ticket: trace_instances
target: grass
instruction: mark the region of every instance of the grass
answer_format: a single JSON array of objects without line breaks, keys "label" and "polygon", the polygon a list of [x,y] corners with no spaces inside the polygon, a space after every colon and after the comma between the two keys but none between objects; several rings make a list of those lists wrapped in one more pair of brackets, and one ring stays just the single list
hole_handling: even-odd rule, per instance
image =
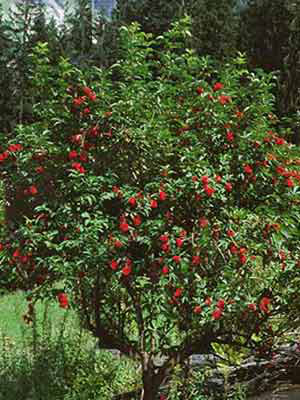
[{"label": "grass", "polygon": [[[24,292],[18,292],[15,294],[11,294],[0,297],[0,307],[1,311],[0,322],[0,329],[3,334],[14,339],[17,343],[21,342],[23,337],[31,333],[31,328],[27,325],[23,319],[23,315],[27,312],[27,303]],[[67,311],[59,308],[56,304],[52,303],[44,304],[38,303],[36,308],[38,321],[42,318],[46,307],[51,315],[51,319],[55,326],[59,326],[65,317]],[[78,326],[78,322],[74,319],[72,324]]]}]

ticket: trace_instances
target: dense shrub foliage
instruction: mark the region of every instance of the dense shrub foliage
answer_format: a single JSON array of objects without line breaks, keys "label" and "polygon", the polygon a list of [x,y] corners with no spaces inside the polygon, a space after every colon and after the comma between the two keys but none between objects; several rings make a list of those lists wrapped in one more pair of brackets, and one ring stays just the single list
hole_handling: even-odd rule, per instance
[{"label": "dense shrub foliage", "polygon": [[6,110],[0,117],[4,131],[11,132],[16,123],[30,120],[32,104],[27,92],[29,82],[28,77],[30,66],[28,55],[38,40],[47,41],[55,61],[62,55],[70,57],[72,62],[83,68],[88,65],[105,66],[112,65],[119,56],[119,27],[135,21],[139,23],[144,31],[158,36],[167,30],[175,19],[188,14],[192,19],[191,35],[189,42],[199,55],[210,55],[222,61],[239,50],[246,52],[251,67],[261,67],[268,71],[279,71],[279,85],[275,91],[277,95],[276,104],[277,111],[282,115],[295,115],[298,106],[299,98],[298,88],[299,84],[298,68],[299,60],[299,0],[280,1],[274,2],[267,0],[226,0],[221,3],[210,0],[188,0],[184,1],[174,0],[166,3],[160,0],[119,0],[110,21],[100,15],[92,21],[91,0],[78,0],[72,15],[66,4],[64,24],[59,29],[55,22],[47,20],[42,6],[30,1],[19,4],[16,12],[11,14],[10,19],[0,18],[1,78],[5,88],[9,85],[10,92],[16,94],[8,100],[3,92],[0,97],[1,110]]},{"label": "dense shrub foliage", "polygon": [[[177,362],[181,362],[194,352],[209,352],[214,343],[254,348],[261,355],[269,355],[275,338],[287,327],[275,319],[283,313],[292,317],[297,310],[299,298],[299,162],[294,145],[289,144],[272,127],[273,96],[270,92],[273,77],[260,71],[249,72],[241,55],[219,69],[209,57],[198,57],[195,52],[183,47],[189,35],[188,20],[183,20],[153,42],[151,35],[141,32],[136,24],[121,29],[121,58],[107,70],[92,68],[82,71],[61,57],[57,65],[52,64],[47,44],[39,43],[31,57],[34,106],[34,122],[17,126],[8,145],[1,148],[1,170],[4,177],[9,172],[13,190],[13,203],[19,211],[15,216],[16,231],[14,240],[1,241],[1,285],[9,289],[21,288],[28,291],[29,303],[37,298],[56,297],[62,308],[75,307],[85,327],[106,346],[116,348],[125,354],[133,354],[142,364],[144,399],[154,399],[162,382]],[[167,357],[161,367],[157,366],[155,360],[160,355]]]},{"label": "dense shrub foliage", "polygon": [[[196,50],[199,55],[210,55],[222,62],[240,50],[244,51],[249,59],[250,68],[261,67],[269,71],[277,71],[278,83],[273,92],[276,96],[276,110],[282,118],[280,128],[285,132],[287,140],[299,143],[300,120],[298,111],[299,102],[299,0],[271,2],[267,0],[249,0],[242,9],[240,0],[226,0],[221,3],[210,0],[189,0],[184,2],[176,0],[171,2],[151,1],[119,0],[111,21],[100,15],[92,21],[91,0],[78,0],[75,13],[71,14],[66,5],[64,23],[59,29],[55,22],[47,20],[43,7],[35,2],[28,1],[19,3],[16,11],[12,12],[9,19],[4,19],[0,9],[0,82],[3,89],[0,94],[0,119],[1,131],[5,133],[4,140],[8,140],[13,136],[15,126],[19,123],[25,124],[34,120],[33,107],[34,99],[30,76],[32,67],[29,55],[38,41],[48,42],[51,62],[57,64],[61,56],[70,58],[72,63],[82,69],[92,66],[107,67],[115,63],[119,59],[121,50],[120,45],[119,27],[135,21],[140,23],[143,31],[152,33],[156,36],[164,32],[176,18],[181,17],[186,13],[192,17],[191,35],[186,41],[190,47]],[[11,203],[13,194],[11,185],[7,176],[5,187],[5,198],[7,204]],[[14,216],[7,212],[7,220],[12,222]],[[10,230],[13,233],[13,225],[9,224]],[[274,124],[279,122],[274,118]]]}]

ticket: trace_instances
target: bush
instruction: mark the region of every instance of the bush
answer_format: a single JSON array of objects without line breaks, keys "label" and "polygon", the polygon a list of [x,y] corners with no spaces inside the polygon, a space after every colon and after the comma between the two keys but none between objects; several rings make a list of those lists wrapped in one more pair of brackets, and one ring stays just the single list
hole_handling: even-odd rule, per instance
[{"label": "bush", "polygon": [[[9,289],[20,287],[29,291],[33,299],[56,296],[62,308],[74,307],[87,329],[107,347],[119,349],[123,354],[133,354],[142,365],[144,400],[155,399],[162,382],[177,363],[181,363],[193,352],[209,353],[215,343],[254,348],[263,356],[270,354],[274,337],[281,334],[283,325],[272,326],[272,320],[283,313],[295,313],[299,296],[299,172],[294,148],[269,127],[274,98],[270,93],[273,77],[260,71],[248,73],[242,54],[219,69],[210,58],[201,58],[183,45],[189,34],[189,20],[173,24],[173,29],[153,42],[152,36],[142,33],[136,24],[121,29],[123,58],[106,71],[95,69],[80,71],[63,58],[55,68],[49,63],[46,44],[40,44],[32,58],[35,70],[32,80],[36,88],[35,110],[38,122],[17,127],[15,140],[9,143],[1,168],[10,172],[21,211],[18,217],[19,239],[11,243],[3,241],[1,283]],[[160,354],[166,357],[162,366],[157,366],[154,361]],[[60,281],[60,289],[52,285]]]}]

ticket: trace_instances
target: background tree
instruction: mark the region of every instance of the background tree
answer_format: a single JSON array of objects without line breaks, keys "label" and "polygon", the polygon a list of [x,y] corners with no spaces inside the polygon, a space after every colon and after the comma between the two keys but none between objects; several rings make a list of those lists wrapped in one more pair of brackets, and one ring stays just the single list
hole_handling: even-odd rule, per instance
[{"label": "background tree", "polygon": [[141,26],[142,30],[157,36],[168,30],[172,22],[187,13],[192,19],[192,26],[191,31],[192,35],[191,42],[193,46],[200,55],[210,55],[220,59],[230,55],[236,49],[237,21],[236,8],[237,4],[237,0],[229,0],[218,2],[203,0],[175,0],[168,2],[159,0],[155,1],[145,0],[140,1],[134,0],[118,0],[116,8],[113,14],[113,19],[121,24],[128,24],[132,22],[138,22]]},{"label": "background tree", "polygon": [[239,33],[239,41],[241,44],[241,50],[246,52],[249,59],[250,68],[262,67],[265,71],[276,71],[278,78],[278,84],[274,91],[276,95],[276,113],[281,117],[288,117],[289,125],[293,125],[294,131],[291,138],[295,143],[299,143],[299,137],[298,118],[296,113],[299,103],[299,43],[298,39],[299,31],[299,25],[298,21],[299,11],[299,1],[280,1],[274,2],[267,0],[249,0],[247,9],[244,9],[241,15]]},{"label": "background tree", "polygon": [[67,2],[65,9],[65,14],[63,31],[62,40],[65,46],[65,55],[72,58],[71,59],[79,65],[87,65],[92,54],[92,36],[93,34],[92,29],[93,21],[91,0],[77,0],[71,8]]}]

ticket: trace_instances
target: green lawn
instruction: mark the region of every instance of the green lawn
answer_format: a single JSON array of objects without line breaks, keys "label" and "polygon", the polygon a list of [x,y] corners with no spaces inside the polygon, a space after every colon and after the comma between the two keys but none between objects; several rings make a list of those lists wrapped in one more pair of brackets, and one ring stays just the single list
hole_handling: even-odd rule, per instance
[{"label": "green lawn", "polygon": [[[24,322],[23,316],[27,311],[27,303],[25,294],[21,292],[17,292],[19,293],[6,295],[0,297],[0,328],[1,334],[12,339],[13,341],[20,342],[25,338],[29,337],[32,333],[31,327]],[[47,330],[48,336],[56,336],[59,332],[63,324],[66,324],[66,330],[71,333],[73,331],[78,331],[79,325],[78,320],[72,311],[61,309],[56,302],[40,302],[36,304],[37,325],[39,330]]]},{"label": "green lawn", "polygon": [[[23,316],[27,311],[27,302],[24,293],[20,292],[15,294],[11,294],[0,297],[0,308],[1,312],[0,317],[0,326],[1,332],[8,336],[13,337],[18,340],[29,330],[27,324],[23,321]],[[70,316],[70,312],[59,308],[57,304],[52,303],[44,304],[39,303],[36,308],[38,320],[42,321],[46,310],[48,309],[48,319],[50,318],[49,315],[51,315],[51,322],[56,325],[59,325],[62,321],[67,312]]]}]

